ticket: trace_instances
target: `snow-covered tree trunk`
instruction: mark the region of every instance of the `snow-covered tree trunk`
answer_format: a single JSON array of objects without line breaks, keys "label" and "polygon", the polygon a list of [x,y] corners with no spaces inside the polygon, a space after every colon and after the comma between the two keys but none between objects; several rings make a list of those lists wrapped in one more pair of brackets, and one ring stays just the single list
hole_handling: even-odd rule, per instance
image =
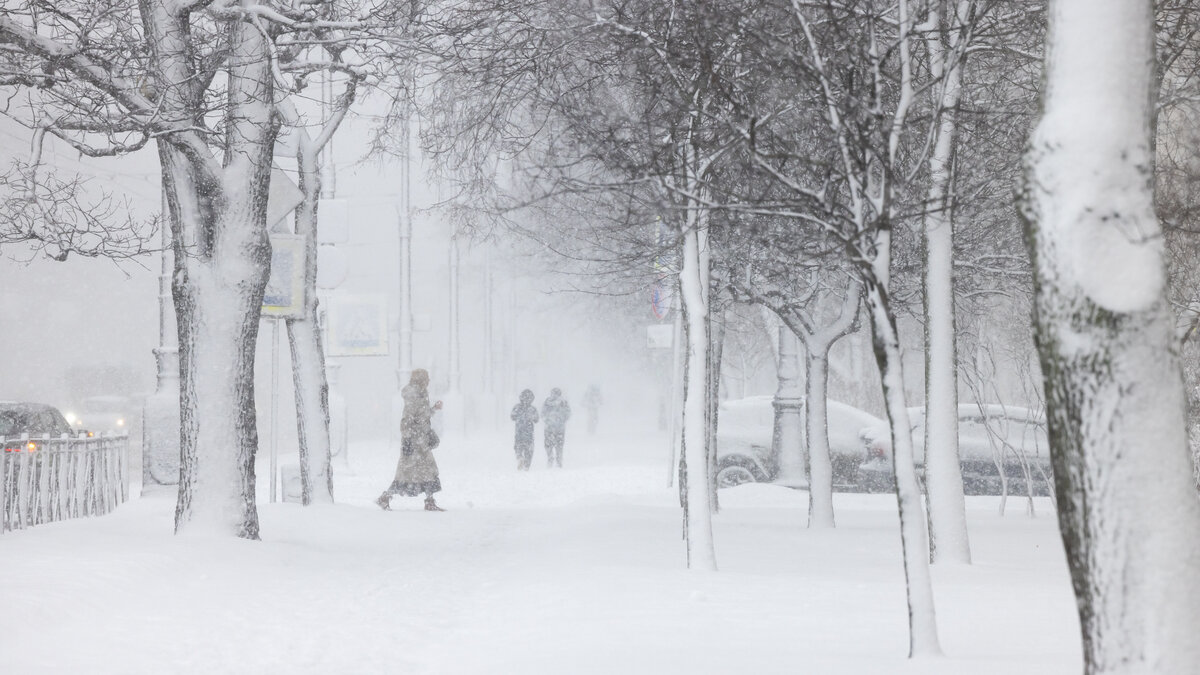
[{"label": "snow-covered tree trunk", "polygon": [[683,439],[683,463],[686,480],[681,482],[685,512],[687,540],[687,562],[689,569],[717,570],[712,529],[712,517],[708,484],[708,459],[706,451],[709,339],[708,324],[709,278],[707,230],[702,229],[702,217],[691,213],[683,237],[683,261],[680,271],[680,288],[686,312],[686,352],[687,372],[684,402]]},{"label": "snow-covered tree trunk", "polygon": [[321,189],[318,150],[306,130],[297,131],[299,184],[303,198],[296,212],[296,234],[305,236],[305,304],[303,317],[287,319],[287,328],[292,359],[302,492],[301,497],[302,504],[333,503],[328,386],[318,318],[318,302],[316,290],[318,235],[318,216],[317,207]]},{"label": "snow-covered tree trunk", "polygon": [[1184,396],[1171,315],[1165,301],[1162,238],[1153,203],[1154,34],[1152,2],[1095,3],[1088,0],[1051,0],[1043,111],[1027,150],[1022,206],[1034,262],[1036,339],[1043,370],[1060,527],[1076,594],[1082,632],[1086,674],[1200,673],[1200,645],[1194,633],[1200,622],[1200,515],[1187,448]]},{"label": "snow-covered tree trunk", "polygon": [[710,323],[711,334],[710,347],[711,352],[708,375],[707,408],[707,473],[710,498],[710,507],[713,513],[719,513],[718,485],[716,479],[718,463],[718,446],[717,436],[719,420],[719,391],[726,330],[724,311],[714,314]]},{"label": "snow-covered tree trunk", "polygon": [[[224,164],[217,168],[207,150],[159,140],[159,152],[174,232],[175,271],[173,287],[179,335],[181,398],[181,460],[175,531],[229,533],[248,539],[258,539],[254,462],[258,442],[254,398],[254,360],[262,298],[269,272],[270,248],[265,225],[273,147],[277,128],[273,107],[273,84],[265,36],[249,22],[230,23],[229,89]],[[166,6],[143,4],[143,12],[157,56],[157,82],[177,91],[166,96],[165,114],[178,114],[182,122],[203,108],[188,109],[187,85],[190,69],[190,53],[184,21]]]},{"label": "snow-covered tree trunk", "polygon": [[911,429],[904,393],[899,338],[886,290],[879,278],[886,279],[886,273],[877,273],[866,279],[866,300],[871,319],[874,347],[879,368],[891,434],[893,466],[900,520],[902,548],[907,586],[910,635],[910,656],[940,654],[929,564],[926,522],[922,509],[921,491],[915,470]]},{"label": "snow-covered tree trunk", "polygon": [[929,159],[930,181],[924,225],[925,265],[924,293],[926,368],[925,464],[926,496],[928,508],[931,561],[970,564],[970,552],[965,513],[965,500],[958,444],[957,356],[955,330],[953,279],[953,245],[954,227],[948,194],[952,179],[952,161],[957,132],[956,110],[960,96],[962,64],[956,61],[944,69],[943,62],[947,55],[938,37],[929,37],[933,76],[941,78],[938,124],[933,149]]},{"label": "snow-covered tree trunk", "polygon": [[810,472],[809,489],[809,528],[831,528],[835,526],[833,506],[833,469],[829,446],[827,422],[827,408],[828,350],[818,354],[810,348],[806,352],[806,422],[805,429],[808,451]]}]

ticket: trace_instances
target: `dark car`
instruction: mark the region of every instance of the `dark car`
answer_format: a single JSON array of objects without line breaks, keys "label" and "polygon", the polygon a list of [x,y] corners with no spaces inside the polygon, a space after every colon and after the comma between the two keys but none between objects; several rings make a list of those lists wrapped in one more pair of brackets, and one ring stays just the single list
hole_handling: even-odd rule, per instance
[{"label": "dark car", "polygon": [[52,406],[38,403],[16,402],[0,402],[0,436],[6,452],[32,451],[37,449],[36,442],[23,440],[26,435],[31,439],[38,439],[47,437],[58,438],[64,434],[72,435],[76,433],[60,411]]},{"label": "dark car", "polygon": [[[1010,405],[972,403],[959,405],[958,417],[959,451],[965,493],[969,495],[1032,494],[1049,495],[1053,486],[1044,412]],[[894,487],[890,434],[885,423],[862,431],[868,446],[868,459],[859,469],[865,485],[871,490],[890,490]],[[920,476],[924,470],[925,411],[923,407],[909,408],[915,462]]]}]

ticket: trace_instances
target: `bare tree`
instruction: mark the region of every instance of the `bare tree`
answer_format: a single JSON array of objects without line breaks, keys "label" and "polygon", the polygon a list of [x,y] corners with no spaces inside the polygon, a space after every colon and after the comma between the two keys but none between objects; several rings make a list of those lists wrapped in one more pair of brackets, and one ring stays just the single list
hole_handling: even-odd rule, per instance
[{"label": "bare tree", "polygon": [[181,463],[175,530],[217,531],[255,540],[259,529],[254,493],[254,459],[257,448],[253,377],[254,349],[270,258],[266,213],[274,146],[280,122],[279,105],[290,93],[303,89],[306,75],[324,69],[331,58],[312,60],[312,46],[326,46],[332,55],[352,42],[352,36],[388,41],[388,15],[380,8],[348,20],[330,18],[332,3],[234,2],[191,2],[184,0],[107,0],[97,3],[23,3],[0,10],[0,56],[7,72],[26,72],[26,77],[5,79],[4,86],[27,94],[27,104],[6,111],[40,133],[52,133],[89,157],[125,154],[154,142],[158,150],[175,254],[173,286],[180,347],[181,415]]}]

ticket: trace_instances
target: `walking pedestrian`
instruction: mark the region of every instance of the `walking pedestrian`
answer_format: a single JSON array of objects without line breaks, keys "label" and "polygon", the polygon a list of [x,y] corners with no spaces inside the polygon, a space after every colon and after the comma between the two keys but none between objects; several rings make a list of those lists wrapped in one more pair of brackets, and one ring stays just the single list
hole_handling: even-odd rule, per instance
[{"label": "walking pedestrian", "polygon": [[432,453],[440,441],[431,424],[432,414],[443,407],[440,400],[431,406],[428,393],[429,375],[423,368],[412,371],[409,383],[401,391],[404,404],[401,423],[401,456],[398,462],[393,482],[375,502],[383,509],[390,510],[391,495],[416,496],[422,493],[426,495],[424,507],[426,511],[444,511],[434,500],[433,494],[441,490],[438,467]]},{"label": "walking pedestrian", "polygon": [[562,468],[562,457],[565,438],[565,426],[571,414],[570,406],[559,388],[553,388],[549,397],[543,402],[542,413],[544,420],[544,443],[547,455],[548,466]]},{"label": "walking pedestrian", "polygon": [[515,423],[515,439],[514,446],[519,470],[528,470],[531,464],[534,441],[534,426],[539,420],[538,411],[533,405],[535,398],[534,393],[528,389],[524,389],[520,394],[519,401],[514,407],[510,417]]}]

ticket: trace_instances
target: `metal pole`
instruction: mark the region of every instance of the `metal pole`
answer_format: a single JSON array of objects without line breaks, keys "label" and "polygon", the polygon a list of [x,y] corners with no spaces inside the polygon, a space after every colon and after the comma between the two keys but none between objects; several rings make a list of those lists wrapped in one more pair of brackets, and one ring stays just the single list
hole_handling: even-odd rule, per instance
[{"label": "metal pole", "polygon": [[460,392],[460,343],[459,320],[459,246],[457,234],[457,228],[451,235],[449,264],[450,324],[449,385],[452,392]]},{"label": "metal pole", "polygon": [[399,336],[398,387],[402,387],[406,382],[412,370],[412,332],[411,259],[412,215],[410,182],[412,145],[411,140],[411,120],[405,119],[405,139],[406,151],[402,162],[401,207],[399,234],[399,255],[400,259],[399,282],[399,307],[398,330]]},{"label": "metal pole", "polygon": [[279,320],[271,317],[272,331],[271,372],[271,417],[270,474],[270,503],[277,502],[278,445],[279,376]]},{"label": "metal pole", "polygon": [[[668,471],[668,487],[673,487],[677,470],[677,456],[676,452],[681,443],[681,424],[683,389],[682,347],[683,327],[683,313],[681,307],[674,307],[675,317],[672,338],[672,365],[670,428],[670,447]],[[681,300],[679,292],[674,295],[677,301]]]}]

